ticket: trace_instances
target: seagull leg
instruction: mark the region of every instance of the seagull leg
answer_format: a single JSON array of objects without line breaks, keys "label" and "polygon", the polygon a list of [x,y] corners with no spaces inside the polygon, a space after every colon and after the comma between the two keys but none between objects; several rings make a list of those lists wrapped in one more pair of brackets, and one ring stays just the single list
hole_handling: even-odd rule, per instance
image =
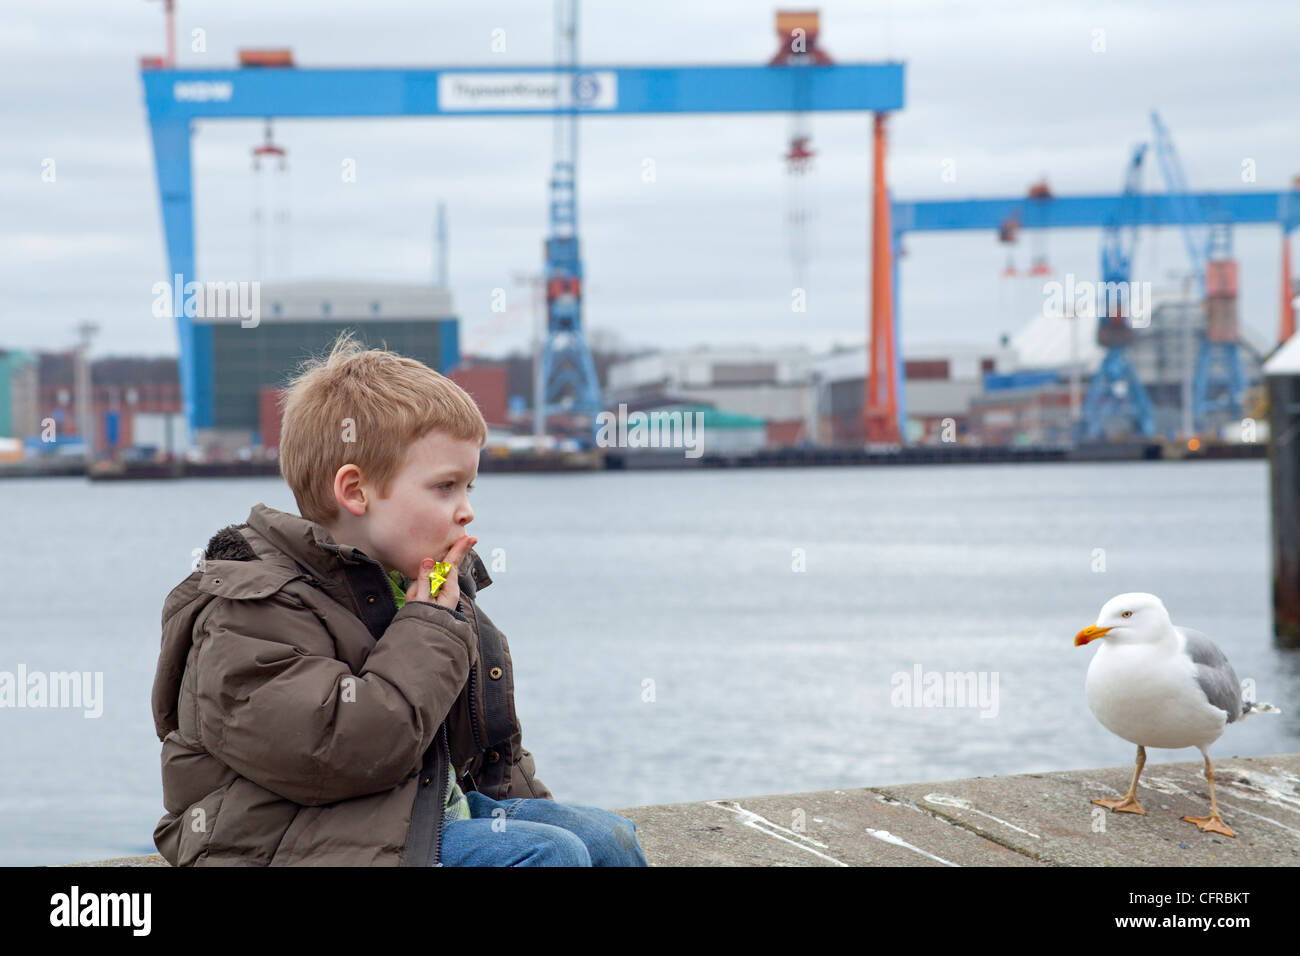
[{"label": "seagull leg", "polygon": [[1214,789],[1214,770],[1208,754],[1204,754],[1205,766],[1204,774],[1209,784],[1211,807],[1211,814],[1207,817],[1196,818],[1185,815],[1182,820],[1196,824],[1202,832],[1210,831],[1231,837],[1235,837],[1235,833],[1223,820],[1218,812]]},{"label": "seagull leg", "polygon": [[1128,792],[1124,797],[1116,799],[1095,798],[1092,802],[1097,805],[1108,808],[1118,812],[1127,812],[1145,815],[1145,811],[1139,804],[1136,798],[1136,791],[1140,775],[1144,766],[1146,757],[1144,747],[1140,744],[1137,749],[1135,772]]}]

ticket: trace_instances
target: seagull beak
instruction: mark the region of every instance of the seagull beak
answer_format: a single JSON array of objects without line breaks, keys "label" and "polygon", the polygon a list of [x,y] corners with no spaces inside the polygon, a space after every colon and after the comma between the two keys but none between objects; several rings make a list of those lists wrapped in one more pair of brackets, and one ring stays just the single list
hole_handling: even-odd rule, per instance
[{"label": "seagull beak", "polygon": [[1084,645],[1097,638],[1103,637],[1114,627],[1100,627],[1093,625],[1085,628],[1077,633],[1074,643],[1076,647]]}]

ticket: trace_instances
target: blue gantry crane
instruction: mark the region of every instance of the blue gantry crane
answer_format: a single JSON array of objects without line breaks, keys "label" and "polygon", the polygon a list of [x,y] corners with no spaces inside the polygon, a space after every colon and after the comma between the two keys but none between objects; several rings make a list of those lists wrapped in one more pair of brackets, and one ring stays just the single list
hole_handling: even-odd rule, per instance
[{"label": "blue gantry crane", "polygon": [[1082,407],[1078,426],[1080,439],[1103,438],[1107,419],[1118,417],[1128,418],[1143,436],[1153,436],[1155,427],[1152,404],[1142,383],[1127,356],[1127,348],[1133,339],[1131,288],[1132,263],[1137,243],[1137,226],[1134,211],[1140,192],[1142,165],[1147,149],[1147,143],[1140,143],[1134,149],[1127,166],[1119,206],[1103,230],[1101,249],[1102,292],[1097,297],[1098,315],[1097,342],[1106,350],[1101,365],[1092,378]]},{"label": "blue gantry crane", "polygon": [[[1098,228],[1130,232],[1138,227],[1210,227],[1210,235],[1203,245],[1196,242],[1194,232],[1188,246],[1194,261],[1206,261],[1205,288],[1211,308],[1207,321],[1207,340],[1235,343],[1236,339],[1235,308],[1236,264],[1223,257],[1230,241],[1228,226],[1264,224],[1280,227],[1284,245],[1289,234],[1300,227],[1300,189],[1295,182],[1283,190],[1258,190],[1187,192],[1185,185],[1162,194],[1139,192],[1136,187],[1120,195],[1023,196],[980,199],[947,199],[892,202],[891,221],[896,244],[909,232],[976,230],[1002,233],[1010,222],[1020,229]],[[1128,249],[1130,271],[1133,238],[1123,239],[1111,251],[1112,258]],[[1210,357],[1227,349],[1202,346],[1202,354]],[[1207,371],[1199,377],[1207,391],[1212,380]],[[1106,372],[1113,382],[1121,380],[1114,372]],[[1140,411],[1136,415],[1138,430],[1142,431]],[[1230,384],[1229,395],[1242,386]],[[1179,181],[1180,167],[1173,174]],[[1213,306],[1215,301],[1231,304]]]},{"label": "blue gantry crane", "polygon": [[[820,112],[893,112],[904,107],[904,65],[898,62],[814,64],[795,71],[763,65],[624,66],[576,64],[571,39],[562,66],[511,65],[490,67],[384,68],[299,68],[287,56],[251,66],[241,54],[241,68],[181,68],[172,56],[142,58],[140,74],[152,142],[168,266],[176,288],[198,285],[192,166],[192,133],[199,123],[239,120],[413,117],[563,117],[568,132],[556,142],[569,147],[567,158],[557,151],[551,194],[551,234],[546,241],[548,326],[556,332],[548,361],[558,389],[568,388],[571,410],[589,406],[596,373],[571,346],[581,330],[582,269],[576,232],[576,122],[598,116]],[[214,428],[217,410],[212,326],[177,308],[173,313],[180,351],[179,369],[185,414],[193,437]],[[455,323],[446,323],[442,353],[452,363],[458,352]]]},{"label": "blue gantry crane", "polygon": [[[1231,225],[1220,218],[1196,222],[1190,214],[1185,176],[1170,134],[1156,112],[1152,111],[1151,118],[1156,150],[1170,197],[1182,211],[1182,230],[1198,294],[1205,310],[1206,328],[1198,352],[1192,390],[1192,417],[1196,430],[1204,429],[1209,411],[1226,408],[1234,417],[1240,417],[1246,388],[1245,376],[1239,351],[1236,294],[1236,263],[1231,257]],[[1221,392],[1211,399],[1211,391]]]}]

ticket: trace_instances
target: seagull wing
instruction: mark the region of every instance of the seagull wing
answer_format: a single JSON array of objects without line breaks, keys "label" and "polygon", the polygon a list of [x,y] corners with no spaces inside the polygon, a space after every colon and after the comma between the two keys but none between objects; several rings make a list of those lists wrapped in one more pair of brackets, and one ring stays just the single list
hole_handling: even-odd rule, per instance
[{"label": "seagull wing", "polygon": [[1197,682],[1211,705],[1226,712],[1229,724],[1239,719],[1244,711],[1239,681],[1231,665],[1219,647],[1205,634],[1196,630],[1175,625],[1175,630],[1185,639],[1184,652],[1196,666]]}]

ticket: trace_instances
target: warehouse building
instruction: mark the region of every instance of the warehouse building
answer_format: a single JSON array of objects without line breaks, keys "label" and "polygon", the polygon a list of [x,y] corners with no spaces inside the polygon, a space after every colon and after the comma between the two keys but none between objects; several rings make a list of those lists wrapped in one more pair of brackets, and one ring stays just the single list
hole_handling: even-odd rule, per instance
[{"label": "warehouse building", "polygon": [[[1010,338],[1016,359],[1010,374],[988,378],[984,393],[971,402],[971,429],[987,444],[1072,444],[1073,428],[1090,380],[1104,359],[1104,350],[1096,341],[1096,319],[1036,315]],[[1133,329],[1133,340],[1126,353],[1153,406],[1156,434],[1173,438],[1184,431],[1184,409],[1207,324],[1201,303],[1180,294],[1164,293],[1154,297],[1150,323]],[[1261,361],[1270,346],[1245,323],[1240,324],[1238,349],[1247,386],[1261,382]],[[1226,409],[1210,415],[1209,428],[1218,432],[1237,420]]]},{"label": "warehouse building", "polygon": [[[1015,356],[1007,344],[989,346],[964,343],[937,343],[909,347],[904,357],[905,382],[903,397],[907,419],[907,441],[917,443],[936,443],[943,440],[947,428],[957,441],[965,440],[969,431],[968,415],[972,400],[983,392],[985,375],[1007,370],[1014,365]],[[818,390],[818,440],[820,444],[841,445],[861,444],[864,439],[862,417],[865,392],[866,350],[863,345],[839,350],[817,360],[815,368]]]},{"label": "warehouse building", "polygon": [[[89,437],[94,456],[100,457],[143,445],[178,453],[185,448],[185,429],[175,357],[126,357],[106,356],[89,362],[90,388],[89,418],[95,433]],[[76,394],[76,361],[74,353],[24,352],[11,351],[0,356],[0,436],[19,440],[27,456],[82,451],[87,437],[81,433]]]},{"label": "warehouse building", "polygon": [[453,312],[450,291],[438,286],[336,281],[261,284],[260,314],[256,323],[248,326],[238,314],[227,318],[195,318],[194,322],[212,325],[213,428],[201,430],[194,440],[215,458],[228,457],[250,446],[272,447],[279,428],[278,393],[306,358],[325,353],[340,331],[351,328],[367,347],[384,347],[420,361],[446,375],[459,361],[458,321]]},{"label": "warehouse building", "polygon": [[778,447],[812,442],[816,427],[813,358],[805,348],[761,349],[750,347],[700,348],[649,353],[610,364],[605,399],[610,410],[625,402],[629,408],[676,407],[698,407],[716,410],[718,423],[743,424],[745,439],[736,439],[737,446],[753,444],[753,420],[765,422],[763,446]]}]

